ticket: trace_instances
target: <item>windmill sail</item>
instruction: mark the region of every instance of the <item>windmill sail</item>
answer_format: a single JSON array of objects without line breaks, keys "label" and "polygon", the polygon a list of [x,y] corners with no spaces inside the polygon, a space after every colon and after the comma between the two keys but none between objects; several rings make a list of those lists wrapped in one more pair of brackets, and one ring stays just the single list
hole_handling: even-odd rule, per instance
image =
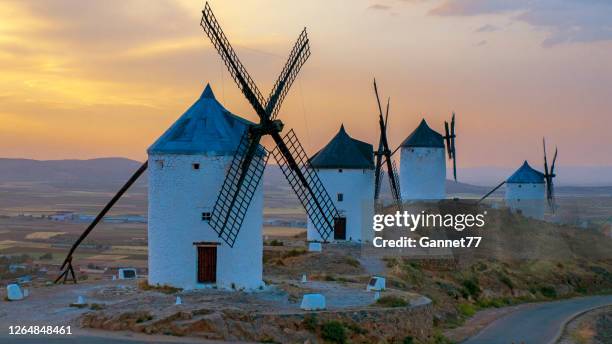
[{"label": "windmill sail", "polygon": [[260,123],[249,128],[250,136],[238,148],[238,156],[244,147],[248,147],[244,156],[235,159],[228,173],[218,200],[220,213],[210,224],[224,241],[232,247],[238,234],[252,198],[251,188],[258,185],[245,184],[259,179],[266,163],[255,157],[261,136],[271,135],[277,145],[274,154],[290,184],[300,199],[308,214],[319,223],[317,227],[323,238],[327,238],[334,228],[334,219],[338,214],[327,192],[318,179],[314,170],[309,167],[305,153],[291,130],[285,137],[289,142],[288,146],[279,134],[283,127],[282,121],[275,119],[283,101],[303,65],[310,55],[309,40],[305,28],[301,33],[265,104],[255,83],[239,60],[214,15],[208,3],[206,3],[202,18],[201,25],[223,60],[234,80],[260,118]]},{"label": "windmill sail", "polygon": [[544,176],[546,183],[546,195],[547,201],[552,212],[554,213],[556,209],[556,205],[555,200],[553,178],[557,176],[554,174],[554,170],[557,157],[558,151],[555,147],[555,151],[552,163],[549,171],[548,160],[547,162],[546,142],[544,137],[543,139],[544,166]]},{"label": "windmill sail", "polygon": [[449,123],[445,121],[445,134],[444,138],[446,143],[447,154],[449,159],[452,159],[453,163],[453,176],[455,181],[457,181],[456,157],[456,152],[455,141],[456,137],[455,130],[455,113],[453,112],[449,128]]},{"label": "windmill sail", "polygon": [[[380,187],[381,185],[383,165],[385,165],[392,195],[397,207],[401,210],[401,195],[398,175],[394,161],[391,159],[392,153],[389,147],[386,130],[387,130],[390,100],[387,103],[386,114],[383,118],[383,113],[378,92],[378,88],[375,79],[374,81],[374,89],[379,111],[379,127],[380,133],[379,146],[376,155],[375,186],[375,200],[378,201],[380,196]],[[383,164],[383,158],[385,159]]]},{"label": "windmill sail", "polygon": [[[216,201],[211,216],[210,225],[225,242],[233,246],[247,212],[249,206],[254,196],[266,166],[269,155],[264,147],[255,142],[250,139],[248,130],[247,129],[242,137]],[[249,153],[252,143],[257,145],[255,153]],[[252,161],[245,161],[248,157]]]},{"label": "windmill sail", "polygon": [[[305,209],[309,217],[318,230],[322,238],[325,242],[333,231],[328,224],[333,222],[339,215],[331,199],[315,171],[311,166],[306,154],[294,131],[290,130],[284,137],[284,140],[273,150],[273,154],[287,180]],[[295,160],[291,162],[288,156],[293,157]],[[299,174],[295,171],[300,171],[304,179]],[[285,146],[285,151],[281,148]],[[288,143],[286,146],[284,142]]]}]

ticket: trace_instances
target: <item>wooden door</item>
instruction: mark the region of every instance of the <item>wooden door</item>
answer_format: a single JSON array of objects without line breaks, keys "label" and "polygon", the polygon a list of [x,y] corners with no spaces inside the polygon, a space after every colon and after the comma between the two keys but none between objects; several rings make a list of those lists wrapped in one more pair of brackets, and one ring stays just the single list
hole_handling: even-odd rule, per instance
[{"label": "wooden door", "polygon": [[201,246],[197,247],[198,251],[198,283],[216,283],[217,254],[217,246]]},{"label": "wooden door", "polygon": [[346,218],[344,217],[334,218],[334,240],[346,240]]}]

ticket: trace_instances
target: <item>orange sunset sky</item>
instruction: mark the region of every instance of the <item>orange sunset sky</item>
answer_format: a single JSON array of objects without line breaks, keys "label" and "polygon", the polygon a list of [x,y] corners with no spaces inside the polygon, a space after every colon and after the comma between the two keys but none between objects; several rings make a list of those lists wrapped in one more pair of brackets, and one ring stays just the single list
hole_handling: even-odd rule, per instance
[{"label": "orange sunset sky", "polygon": [[[312,54],[282,107],[279,118],[296,130],[308,152],[313,154],[334,135],[342,122],[352,136],[376,144],[378,140],[376,107],[371,82],[376,75],[383,97],[391,96],[390,141],[396,147],[425,116],[432,127],[440,132],[454,109],[458,118],[458,157],[460,166],[518,166],[525,158],[540,164],[542,135],[546,135],[550,144],[560,146],[560,165],[612,165],[612,2],[593,0],[514,0],[328,0],[297,1],[279,0],[213,0],[210,4],[237,52],[263,93],[267,95],[302,27],[307,26],[311,41]],[[0,10],[0,156],[42,159],[86,158],[118,156],[144,160],[146,148],[197,99],[206,83],[210,82],[219,100],[231,111],[254,121],[254,113],[237,89],[199,25],[203,1],[135,0],[98,1],[58,0],[2,0]]]}]

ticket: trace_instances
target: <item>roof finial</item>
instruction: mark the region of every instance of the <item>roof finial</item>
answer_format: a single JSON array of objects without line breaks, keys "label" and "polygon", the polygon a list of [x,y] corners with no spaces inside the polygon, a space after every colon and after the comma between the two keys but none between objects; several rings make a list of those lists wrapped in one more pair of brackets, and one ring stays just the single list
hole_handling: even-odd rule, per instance
[{"label": "roof finial", "polygon": [[211,99],[215,99],[215,96],[209,83],[208,82],[201,96],[201,98]]}]

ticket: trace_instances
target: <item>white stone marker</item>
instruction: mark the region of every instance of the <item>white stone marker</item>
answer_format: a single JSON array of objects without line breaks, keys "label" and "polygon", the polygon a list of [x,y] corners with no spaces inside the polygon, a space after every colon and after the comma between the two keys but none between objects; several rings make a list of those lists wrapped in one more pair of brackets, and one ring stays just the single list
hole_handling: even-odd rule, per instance
[{"label": "white stone marker", "polygon": [[83,296],[78,296],[76,304],[78,305],[82,305],[85,304],[85,300],[84,300]]},{"label": "white stone marker", "polygon": [[182,304],[182,300],[180,296],[177,296],[176,298],[175,305],[180,305]]},{"label": "white stone marker", "polygon": [[120,268],[118,271],[118,279],[122,280],[125,279],[136,279],[137,277],[137,273],[136,269],[132,268]]},{"label": "white stone marker", "polygon": [[10,284],[6,286],[7,292],[7,296],[8,300],[13,301],[21,300],[25,297],[19,285],[17,284]]},{"label": "white stone marker", "polygon": [[300,307],[303,310],[322,310],[326,309],[326,303],[325,296],[321,294],[305,294],[303,297]]},{"label": "white stone marker", "polygon": [[306,283],[307,282],[307,278],[306,274],[303,274],[302,277],[301,281],[302,283]]},{"label": "white stone marker", "polygon": [[310,242],[308,246],[308,251],[311,252],[321,252],[322,250],[322,246],[320,242]]},{"label": "white stone marker", "polygon": [[385,278],[377,276],[373,276],[368,284],[367,289],[367,291],[380,291],[385,290],[386,286]]}]

